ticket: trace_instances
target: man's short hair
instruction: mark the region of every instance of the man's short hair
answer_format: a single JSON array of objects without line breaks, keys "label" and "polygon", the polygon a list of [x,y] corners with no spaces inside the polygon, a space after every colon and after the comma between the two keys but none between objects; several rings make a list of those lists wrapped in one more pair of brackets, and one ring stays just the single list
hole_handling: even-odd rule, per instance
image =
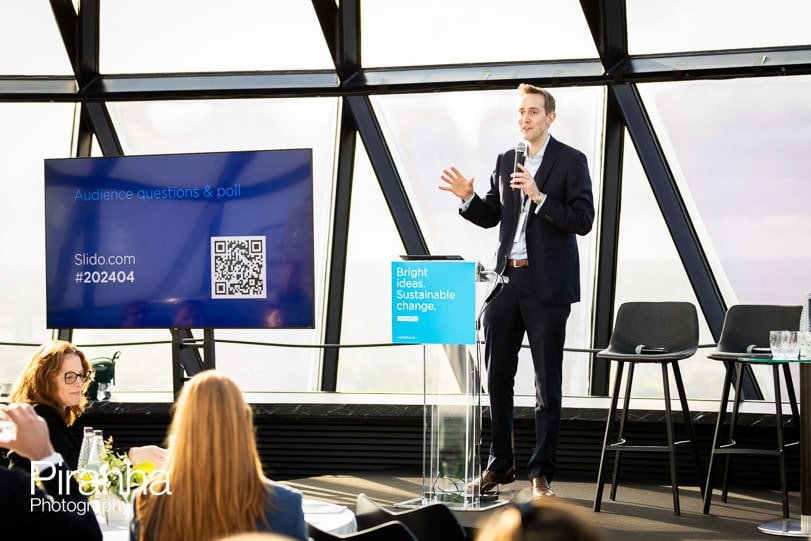
[{"label": "man's short hair", "polygon": [[541,94],[544,98],[544,107],[546,114],[555,112],[555,99],[550,92],[540,87],[525,83],[521,83],[518,88],[519,93],[523,96],[529,94]]}]

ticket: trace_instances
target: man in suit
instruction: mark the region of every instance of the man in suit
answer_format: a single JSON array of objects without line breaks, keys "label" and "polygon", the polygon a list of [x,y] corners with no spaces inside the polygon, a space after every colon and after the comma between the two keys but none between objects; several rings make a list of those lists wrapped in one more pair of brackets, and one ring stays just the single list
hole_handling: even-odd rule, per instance
[{"label": "man in suit", "polygon": [[579,262],[576,235],[585,235],[591,230],[595,212],[587,162],[583,153],[551,137],[549,129],[556,117],[554,98],[547,90],[522,83],[519,87],[518,125],[527,146],[526,163],[515,165],[515,149],[508,150],[498,156],[488,192],[483,198],[474,192],[473,178],[467,179],[455,166],[443,171],[441,188],[461,198],[460,215],[480,227],[500,226],[496,271],[505,275],[509,281],[491,294],[484,315],[485,347],[493,438],[487,468],[471,488],[484,492],[515,480],[513,437],[513,387],[523,335],[527,333],[534,368],[536,396],[535,413],[536,442],[527,468],[533,497],[555,496],[550,484],[553,479],[561,415],[563,351],[566,325],[572,303],[580,299]]},{"label": "man in suit", "polygon": [[0,537],[9,541],[29,539],[52,539],[85,541],[102,540],[102,535],[95,515],[63,461],[50,442],[47,423],[27,404],[12,404],[0,408],[16,427],[16,435],[10,439],[0,440],[0,446],[10,449],[31,460],[47,493],[34,484],[30,473],[23,470],[0,467]]}]

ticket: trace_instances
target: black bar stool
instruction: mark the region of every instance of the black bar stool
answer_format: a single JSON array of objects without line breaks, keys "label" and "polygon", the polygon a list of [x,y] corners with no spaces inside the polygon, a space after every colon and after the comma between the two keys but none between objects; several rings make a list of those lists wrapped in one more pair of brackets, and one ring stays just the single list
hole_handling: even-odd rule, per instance
[{"label": "black bar stool", "polygon": [[[696,437],[678,364],[679,360],[690,357],[696,352],[698,344],[698,322],[695,308],[690,302],[634,302],[621,304],[617,314],[615,325],[608,348],[598,353],[597,358],[618,362],[598,472],[597,487],[593,510],[600,512],[604,484],[607,453],[614,451],[615,455],[610,498],[615,501],[622,452],[664,452],[669,454],[674,513],[680,515],[677,471],[675,458],[676,448],[688,444],[692,446],[699,482],[699,490],[703,490],[700,482],[703,478],[696,442]],[[666,417],[667,445],[632,445],[626,442],[624,435],[631,394],[634,368],[637,363],[657,363],[661,365]],[[672,368],[688,436],[687,440],[675,441],[668,371],[669,364]],[[625,362],[629,364],[629,368],[619,429],[616,440],[610,443]]]},{"label": "black bar stool", "polygon": [[[704,493],[703,514],[709,514],[713,487],[713,472],[716,455],[724,455],[725,459],[722,487],[722,502],[727,503],[729,474],[732,455],[774,456],[778,458],[782,498],[783,517],[789,518],[788,493],[784,453],[789,447],[798,446],[799,440],[786,443],[784,433],[784,424],[780,383],[780,368],[782,368],[795,427],[799,427],[799,412],[789,363],[772,361],[769,354],[769,330],[798,329],[802,306],[750,305],[734,305],[728,310],[717,348],[708,358],[725,362],[726,371],[713,441]],[[741,392],[745,370],[752,364],[771,364],[773,373],[777,441],[775,448],[740,448],[734,438],[734,433],[743,396]],[[726,443],[721,443],[721,436],[724,426],[733,378],[735,379],[735,396]]]}]

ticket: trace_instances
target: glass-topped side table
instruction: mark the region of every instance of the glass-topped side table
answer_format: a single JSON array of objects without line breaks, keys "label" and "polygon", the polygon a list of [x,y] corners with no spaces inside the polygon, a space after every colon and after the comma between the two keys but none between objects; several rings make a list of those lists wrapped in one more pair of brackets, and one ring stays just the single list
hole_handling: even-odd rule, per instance
[{"label": "glass-topped side table", "polygon": [[[801,456],[800,465],[800,476],[801,516],[799,520],[795,519],[783,518],[763,523],[757,527],[763,533],[774,535],[792,537],[811,537],[811,359],[775,359],[756,356],[750,357],[741,357],[736,360],[741,363],[760,364],[769,364],[773,365],[775,381],[780,382],[777,378],[779,366],[787,363],[800,364],[800,433],[799,440]],[[782,409],[777,407],[777,422],[782,423]],[[779,404],[779,383],[776,383],[776,400]]]}]

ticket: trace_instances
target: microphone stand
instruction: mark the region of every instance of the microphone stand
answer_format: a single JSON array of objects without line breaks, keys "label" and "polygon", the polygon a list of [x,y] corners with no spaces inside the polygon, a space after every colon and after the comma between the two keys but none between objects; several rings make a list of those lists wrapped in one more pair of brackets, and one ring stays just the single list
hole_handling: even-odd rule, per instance
[{"label": "microphone stand", "polygon": [[[481,478],[481,468],[480,463],[482,440],[482,428],[483,424],[481,399],[482,393],[482,365],[481,342],[478,338],[481,327],[481,321],[486,307],[502,292],[504,284],[509,283],[509,278],[494,270],[485,268],[481,263],[477,263],[476,281],[494,283],[494,287],[485,298],[476,320],[476,357],[473,370],[473,385],[476,390],[476,403],[477,413],[474,417],[475,428],[474,463],[473,472],[476,477]],[[482,501],[481,486],[479,486],[479,493],[475,495],[478,499],[477,504]]]}]

